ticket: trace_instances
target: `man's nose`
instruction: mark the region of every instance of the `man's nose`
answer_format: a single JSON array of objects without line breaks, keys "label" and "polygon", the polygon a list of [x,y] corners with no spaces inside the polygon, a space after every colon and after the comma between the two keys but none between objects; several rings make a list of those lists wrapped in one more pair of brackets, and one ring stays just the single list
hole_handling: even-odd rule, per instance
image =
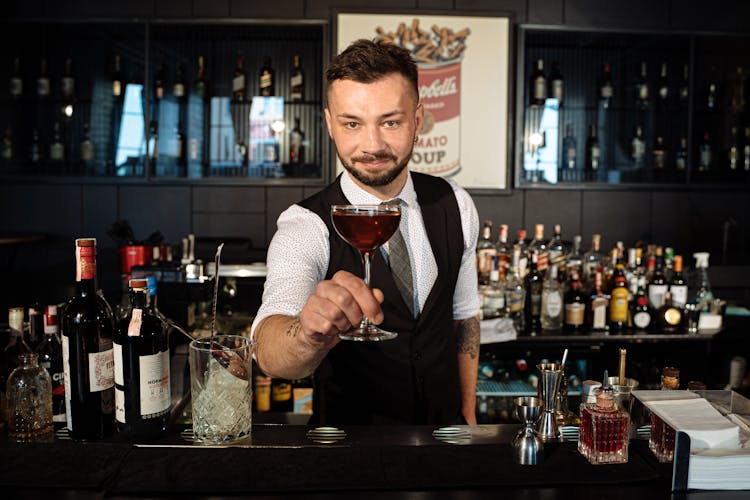
[{"label": "man's nose", "polygon": [[384,138],[382,132],[379,127],[371,127],[367,129],[366,141],[363,145],[365,152],[372,153],[376,153],[381,151],[385,149],[385,145]]}]

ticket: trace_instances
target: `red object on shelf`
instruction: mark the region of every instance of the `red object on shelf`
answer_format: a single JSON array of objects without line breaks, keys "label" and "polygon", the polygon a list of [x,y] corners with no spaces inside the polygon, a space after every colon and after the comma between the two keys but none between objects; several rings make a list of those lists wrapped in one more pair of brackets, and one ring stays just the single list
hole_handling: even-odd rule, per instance
[{"label": "red object on shelf", "polygon": [[121,247],[118,249],[120,260],[120,273],[124,275],[129,275],[133,266],[140,266],[147,265],[151,263],[153,251],[151,246],[143,245],[130,245]]}]

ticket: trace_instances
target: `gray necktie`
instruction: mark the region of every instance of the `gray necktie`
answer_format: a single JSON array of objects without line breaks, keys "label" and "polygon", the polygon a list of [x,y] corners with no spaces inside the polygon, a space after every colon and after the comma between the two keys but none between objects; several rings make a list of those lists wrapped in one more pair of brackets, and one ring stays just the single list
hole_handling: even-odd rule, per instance
[{"label": "gray necktie", "polygon": [[[414,296],[412,272],[408,250],[402,233],[399,228],[391,238],[388,243],[389,251],[389,260],[392,274],[396,285],[410,312],[413,314],[414,302]],[[386,204],[402,204],[400,199],[394,199]]]}]

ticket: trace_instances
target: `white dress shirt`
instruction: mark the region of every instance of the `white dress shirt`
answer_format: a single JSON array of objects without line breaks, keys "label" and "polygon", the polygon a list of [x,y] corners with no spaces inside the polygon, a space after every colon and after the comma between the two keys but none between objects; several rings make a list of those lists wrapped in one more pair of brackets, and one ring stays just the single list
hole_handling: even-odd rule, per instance
[{"label": "white dress shirt", "polygon": [[[277,230],[270,243],[267,255],[267,266],[268,272],[264,286],[263,299],[252,326],[253,333],[261,320],[272,315],[297,316],[316,287],[325,277],[330,258],[329,235],[326,225],[317,214],[295,203],[280,215],[277,222]],[[421,210],[410,174],[403,189],[396,197],[402,200],[402,218],[400,227],[409,251],[415,290],[415,311],[421,311],[437,277],[438,269],[427,235]],[[457,320],[469,318],[479,313],[475,254],[479,228],[478,213],[470,195],[454,182],[448,179],[454,191],[460,213],[464,240],[464,250],[453,299],[453,318]],[[351,204],[379,204],[382,200],[358,187],[346,171],[341,175],[341,189]],[[380,249],[387,254],[387,243]]]}]

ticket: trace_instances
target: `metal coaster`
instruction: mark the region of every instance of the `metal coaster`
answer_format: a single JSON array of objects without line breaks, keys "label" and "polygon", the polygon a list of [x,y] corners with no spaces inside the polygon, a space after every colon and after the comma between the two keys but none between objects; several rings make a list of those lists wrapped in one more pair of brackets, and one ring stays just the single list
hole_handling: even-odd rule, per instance
[{"label": "metal coaster", "polygon": [[306,437],[316,443],[327,444],[335,443],[346,438],[346,434],[343,430],[333,427],[318,427],[307,432]]},{"label": "metal coaster", "polygon": [[562,436],[562,440],[565,441],[577,442],[579,437],[579,426],[573,425],[568,425],[560,427],[561,434]]},{"label": "metal coaster", "polygon": [[440,441],[451,444],[463,444],[468,443],[471,439],[471,434],[469,430],[456,427],[444,427],[434,430],[432,434],[434,438]]},{"label": "metal coaster", "polygon": [[72,441],[72,439],[69,434],[67,428],[60,428],[55,431],[55,437],[57,440],[61,440]]}]

